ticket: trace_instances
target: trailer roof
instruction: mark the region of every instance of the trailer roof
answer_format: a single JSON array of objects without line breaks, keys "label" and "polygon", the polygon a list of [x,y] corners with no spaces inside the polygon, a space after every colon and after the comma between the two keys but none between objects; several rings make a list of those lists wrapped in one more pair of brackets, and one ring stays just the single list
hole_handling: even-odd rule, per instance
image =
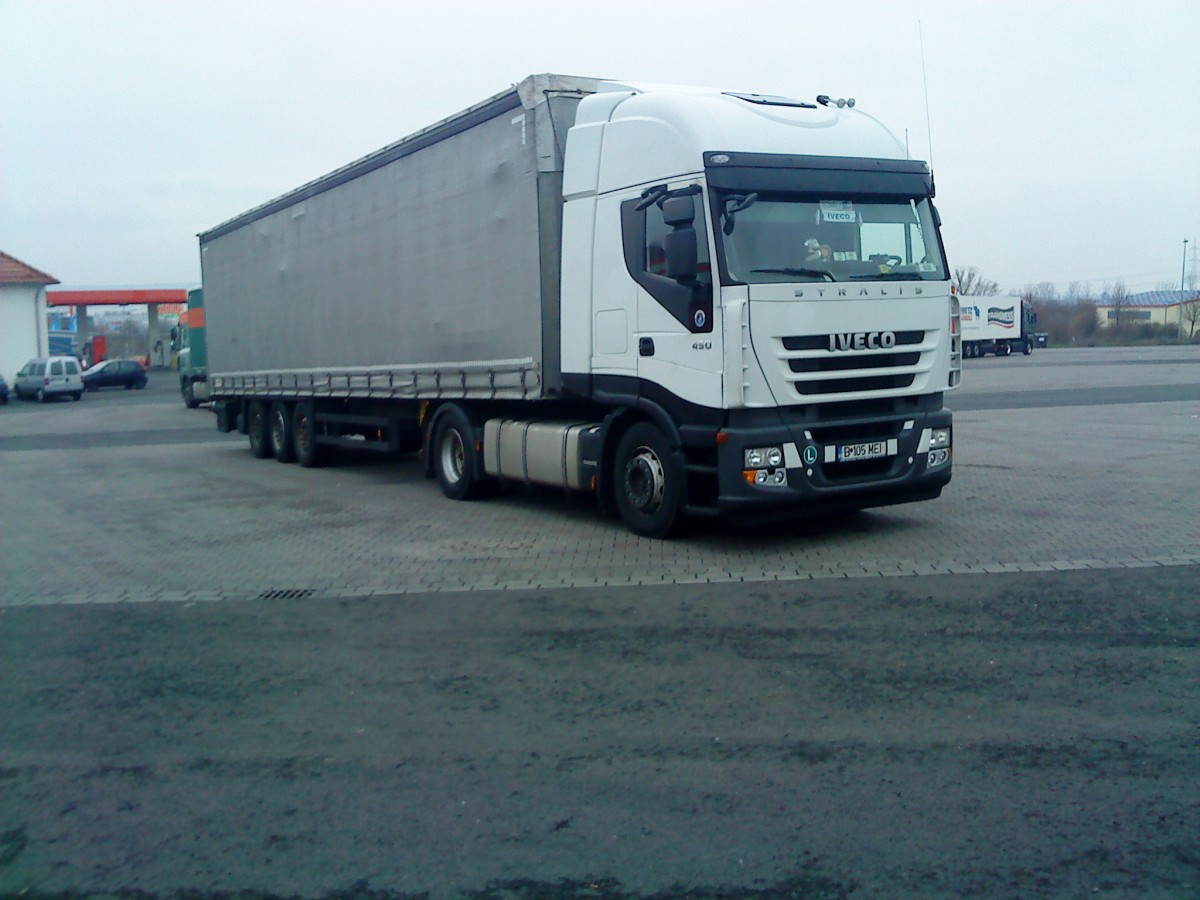
[{"label": "trailer roof", "polygon": [[518,108],[531,109],[544,102],[548,93],[569,93],[588,94],[617,84],[594,78],[548,74],[530,76],[485,100],[364,157],[280,196],[199,234],[200,243],[204,243],[338,186],[509,111]]}]

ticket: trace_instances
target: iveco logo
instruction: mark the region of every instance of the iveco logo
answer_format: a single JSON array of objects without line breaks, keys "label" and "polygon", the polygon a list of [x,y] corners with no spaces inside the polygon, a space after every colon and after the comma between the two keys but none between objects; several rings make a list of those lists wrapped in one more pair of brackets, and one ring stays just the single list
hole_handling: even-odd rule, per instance
[{"label": "iveco logo", "polygon": [[896,338],[893,331],[879,332],[837,333],[829,335],[829,348],[830,352],[858,350],[890,349],[896,346]]}]

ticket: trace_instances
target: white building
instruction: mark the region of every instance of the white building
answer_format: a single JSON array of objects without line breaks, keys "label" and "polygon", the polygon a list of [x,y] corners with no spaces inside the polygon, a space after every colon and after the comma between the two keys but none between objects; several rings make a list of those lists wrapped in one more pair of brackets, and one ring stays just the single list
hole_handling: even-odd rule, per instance
[{"label": "white building", "polygon": [[48,336],[46,306],[46,286],[59,283],[57,279],[22,262],[0,250],[0,372],[10,384],[17,371],[32,357],[48,354]]}]

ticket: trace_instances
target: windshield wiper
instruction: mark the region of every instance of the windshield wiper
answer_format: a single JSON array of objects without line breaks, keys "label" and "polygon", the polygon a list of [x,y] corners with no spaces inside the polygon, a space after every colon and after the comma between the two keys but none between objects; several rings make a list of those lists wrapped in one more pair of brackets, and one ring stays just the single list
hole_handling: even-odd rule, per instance
[{"label": "windshield wiper", "polygon": [[849,280],[925,280],[920,273],[906,272],[890,272],[886,273],[874,273],[857,275],[852,275]]},{"label": "windshield wiper", "polygon": [[760,268],[752,269],[751,272],[756,273],[790,275],[820,278],[831,282],[836,280],[829,271],[805,268],[796,268],[786,267],[784,268]]}]

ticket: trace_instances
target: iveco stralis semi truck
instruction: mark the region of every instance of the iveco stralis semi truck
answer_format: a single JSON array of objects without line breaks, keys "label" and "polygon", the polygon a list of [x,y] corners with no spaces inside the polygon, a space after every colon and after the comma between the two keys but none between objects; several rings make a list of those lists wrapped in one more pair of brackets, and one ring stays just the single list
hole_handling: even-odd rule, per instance
[{"label": "iveco stralis semi truck", "polygon": [[465,501],[506,480],[592,493],[639,535],[664,536],[686,515],[760,521],[936,498],[951,478],[952,419],[942,400],[960,377],[959,317],[940,238],[932,176],[881,124],[849,103],[537,74],[504,92],[201,234],[210,387],[220,430],[244,432],[255,456],[319,467],[336,447],[423,453],[427,470],[449,498]]},{"label": "iveco stralis semi truck", "polygon": [[1028,301],[1013,297],[988,297],[959,295],[961,317],[963,357],[976,358],[992,353],[997,356],[1007,356],[1017,351],[1029,356],[1035,344],[1034,328],[1037,317]]}]

